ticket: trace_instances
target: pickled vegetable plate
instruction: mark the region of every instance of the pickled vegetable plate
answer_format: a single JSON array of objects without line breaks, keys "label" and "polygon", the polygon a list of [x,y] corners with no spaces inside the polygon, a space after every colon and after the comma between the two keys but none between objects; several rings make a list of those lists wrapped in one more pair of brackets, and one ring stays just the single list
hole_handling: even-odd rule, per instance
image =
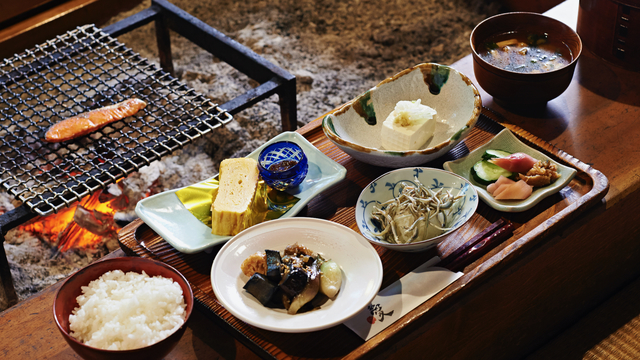
[{"label": "pickled vegetable plate", "polygon": [[[522,212],[530,209],[545,198],[558,192],[568,184],[573,178],[577,172],[575,169],[558,163],[554,161],[548,156],[543,153],[532,148],[523,143],[508,129],[504,129],[499,133],[490,141],[475,150],[465,157],[454,161],[445,162],[443,165],[444,169],[462,176],[469,180],[475,187],[481,199],[487,204],[498,211],[509,212]],[[557,165],[558,173],[562,176],[553,183],[547,186],[534,188],[531,196],[524,200],[496,200],[486,191],[486,186],[479,183],[474,180],[470,173],[470,169],[477,162],[482,159],[484,152],[489,149],[494,149],[507,151],[512,153],[521,152],[529,155],[538,160],[549,160]]]}]

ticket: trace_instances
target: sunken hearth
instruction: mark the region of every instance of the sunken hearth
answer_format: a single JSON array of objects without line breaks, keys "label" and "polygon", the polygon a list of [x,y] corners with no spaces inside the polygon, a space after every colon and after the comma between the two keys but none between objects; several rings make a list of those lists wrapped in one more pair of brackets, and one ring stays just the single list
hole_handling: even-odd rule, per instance
[{"label": "sunken hearth", "polygon": [[[386,77],[421,62],[452,63],[469,53],[468,37],[475,24],[498,11],[498,4],[487,0],[455,0],[444,2],[435,0],[386,2],[336,1],[297,1],[293,0],[236,2],[232,1],[202,1],[177,0],[172,3],[243,44],[275,64],[297,76],[298,126],[303,125],[371,87]],[[216,174],[219,162],[224,158],[244,156],[280,131],[280,109],[277,96],[273,96],[235,115],[233,121],[121,180],[53,218],[37,218],[9,232],[4,243],[18,296],[23,300],[118,247],[116,234],[120,227],[135,217],[134,208],[136,203],[145,196],[197,182]],[[257,85],[247,77],[188,41],[172,33],[172,51],[176,76],[183,82],[217,104],[222,104]],[[147,25],[117,39],[153,62],[158,63],[154,25]],[[20,205],[13,197],[6,193],[0,193],[0,214]],[[148,1],[137,8],[110,21],[115,22],[150,6]],[[0,299],[0,308],[6,308],[6,300]]]}]

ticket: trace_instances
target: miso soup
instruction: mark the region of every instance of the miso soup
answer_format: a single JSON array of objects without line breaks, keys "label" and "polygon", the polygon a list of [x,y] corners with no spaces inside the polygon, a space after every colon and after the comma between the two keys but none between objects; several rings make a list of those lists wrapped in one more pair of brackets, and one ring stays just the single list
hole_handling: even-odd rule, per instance
[{"label": "miso soup", "polygon": [[573,59],[573,55],[569,47],[564,43],[559,41],[555,41],[545,33],[540,34],[509,32],[490,37],[484,43],[484,49],[480,49],[479,55],[482,59],[495,66],[509,71],[529,73],[535,73],[552,71],[568,65]]}]

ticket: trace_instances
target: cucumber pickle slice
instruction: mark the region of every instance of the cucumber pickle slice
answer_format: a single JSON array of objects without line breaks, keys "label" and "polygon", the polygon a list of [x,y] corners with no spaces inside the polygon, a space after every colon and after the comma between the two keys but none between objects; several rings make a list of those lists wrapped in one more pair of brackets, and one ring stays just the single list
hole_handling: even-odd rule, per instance
[{"label": "cucumber pickle slice", "polygon": [[488,160],[492,158],[500,158],[507,157],[512,154],[511,153],[503,150],[487,149],[482,156],[483,161],[484,160]]},{"label": "cucumber pickle slice", "polygon": [[484,185],[488,185],[498,180],[499,176],[504,176],[508,178],[514,175],[513,173],[498,166],[486,160],[479,161],[472,167],[470,172],[474,180],[479,183]]}]

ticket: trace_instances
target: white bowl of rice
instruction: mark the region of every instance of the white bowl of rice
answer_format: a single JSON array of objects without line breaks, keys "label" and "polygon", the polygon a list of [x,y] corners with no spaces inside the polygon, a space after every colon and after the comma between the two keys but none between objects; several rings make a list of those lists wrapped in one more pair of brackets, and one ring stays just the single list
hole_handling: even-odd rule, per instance
[{"label": "white bowl of rice", "polygon": [[135,257],[121,257],[96,262],[80,270],[68,278],[58,290],[53,304],[54,316],[57,326],[67,342],[84,359],[161,359],[173,349],[186,329],[186,323],[193,309],[193,294],[189,283],[177,270],[159,261]]},{"label": "white bowl of rice", "polygon": [[[373,165],[391,168],[399,168],[421,165],[439,158],[455,146],[469,134],[479,118],[482,104],[478,90],[467,76],[448,66],[432,63],[424,63],[405,70],[381,82],[374,87],[325,116],[322,123],[324,133],[336,146],[357,160]],[[409,122],[403,121],[393,121],[396,125],[389,125],[393,117],[399,120],[409,118]],[[416,109],[420,106],[429,107],[427,111]],[[427,118],[412,119],[413,116],[421,117],[426,113]],[[403,111],[405,116],[397,116],[397,111]],[[384,131],[389,127],[394,127],[393,131]]]}]

